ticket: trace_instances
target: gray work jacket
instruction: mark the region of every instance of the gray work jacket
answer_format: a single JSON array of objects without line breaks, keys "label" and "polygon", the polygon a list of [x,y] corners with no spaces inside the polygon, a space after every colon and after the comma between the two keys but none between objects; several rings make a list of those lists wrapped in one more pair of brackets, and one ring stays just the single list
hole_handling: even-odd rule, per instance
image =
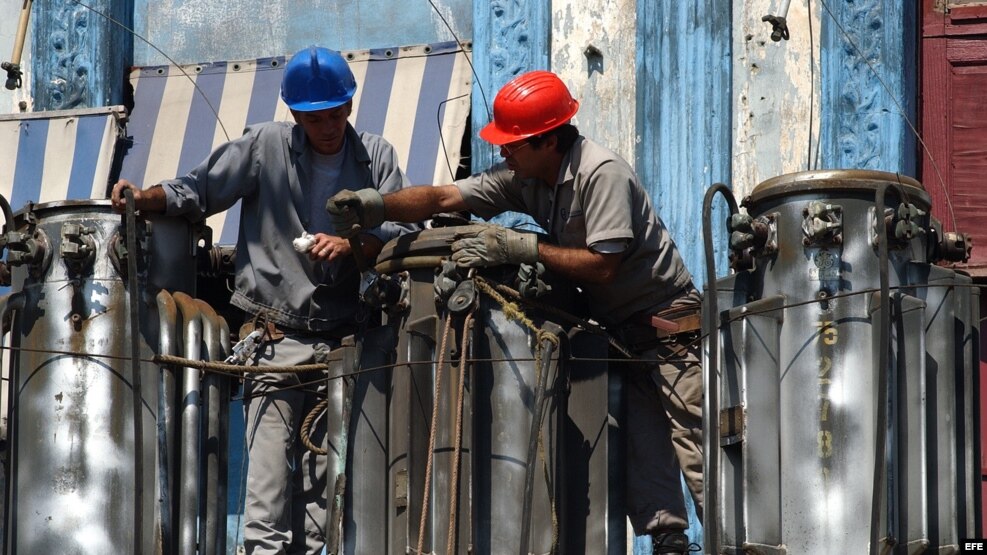
[{"label": "gray work jacket", "polygon": [[[311,229],[312,197],[324,198],[341,189],[375,188],[385,194],[410,185],[400,168],[394,148],[381,137],[367,133],[358,133],[348,124],[344,159],[337,184],[312,184],[310,177],[311,151],[302,127],[286,121],[250,126],[242,137],[220,146],[201,164],[183,177],[162,182],[167,200],[166,215],[184,217],[191,221],[198,221],[229,208],[241,200],[236,256],[235,290],[230,302],[250,314],[266,313],[276,323],[297,330],[323,332],[353,322],[358,308],[359,273],[351,256],[334,268],[323,262],[312,262],[307,255],[295,251],[291,242],[304,232],[333,234],[329,229]],[[368,232],[385,242],[402,233],[415,229],[414,225],[389,223]],[[329,192],[312,193],[312,186],[332,188]]]}]

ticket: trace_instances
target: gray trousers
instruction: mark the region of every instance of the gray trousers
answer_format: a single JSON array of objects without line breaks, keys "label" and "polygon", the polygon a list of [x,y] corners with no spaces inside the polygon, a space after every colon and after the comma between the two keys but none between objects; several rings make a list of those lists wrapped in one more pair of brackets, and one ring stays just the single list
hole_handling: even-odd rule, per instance
[{"label": "gray trousers", "polygon": [[[688,517],[682,491],[680,473],[684,478],[693,498],[700,521],[703,514],[703,452],[702,419],[703,381],[701,359],[701,343],[696,332],[667,338],[640,351],[638,357],[641,361],[628,364],[625,374],[626,410],[625,424],[627,445],[626,462],[626,493],[627,515],[637,535],[688,527]],[[654,329],[637,330],[654,338]],[[685,303],[696,302],[697,293],[691,298],[681,299]]]},{"label": "gray trousers", "polygon": [[[245,503],[244,545],[248,555],[320,555],[325,545],[326,505],[326,457],[313,454],[302,443],[298,434],[302,421],[326,394],[325,374],[310,372],[298,374],[252,373],[244,388],[244,404],[248,458]],[[265,344],[255,360],[258,366],[290,366],[313,363],[316,350],[337,346],[332,340],[286,336],[277,342]],[[309,432],[312,443],[325,447],[326,423],[323,416]],[[297,385],[317,381],[303,387]]]}]

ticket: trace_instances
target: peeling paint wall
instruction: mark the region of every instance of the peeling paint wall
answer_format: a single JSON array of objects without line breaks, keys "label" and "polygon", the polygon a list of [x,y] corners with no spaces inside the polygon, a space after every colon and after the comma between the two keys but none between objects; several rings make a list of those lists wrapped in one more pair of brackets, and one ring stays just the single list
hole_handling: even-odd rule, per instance
[{"label": "peeling paint wall", "polygon": [[[792,2],[787,17],[790,39],[777,42],[771,40],[772,25],[761,20],[764,15],[778,15],[780,0],[745,0],[735,7],[733,42],[733,116],[733,156],[732,179],[736,198],[741,199],[759,183],[777,175],[814,168],[818,160],[817,143],[819,132],[819,78],[820,26],[818,2]],[[811,14],[806,4],[812,5]]]},{"label": "peeling paint wall", "polygon": [[561,0],[553,3],[551,55],[551,69],[561,76],[581,105],[574,122],[583,134],[606,146],[633,164],[635,149],[635,117],[636,103],[635,60],[636,0]]},{"label": "peeling paint wall", "polygon": [[[299,0],[291,2],[266,2],[255,0],[135,0],[135,30],[165,54],[179,63],[242,59],[287,54],[314,43],[341,50],[420,44],[454,40],[454,36],[467,41],[472,39],[472,0],[439,0],[398,3],[386,0]],[[138,40],[134,55],[136,65],[152,65],[169,63],[162,53]]]}]

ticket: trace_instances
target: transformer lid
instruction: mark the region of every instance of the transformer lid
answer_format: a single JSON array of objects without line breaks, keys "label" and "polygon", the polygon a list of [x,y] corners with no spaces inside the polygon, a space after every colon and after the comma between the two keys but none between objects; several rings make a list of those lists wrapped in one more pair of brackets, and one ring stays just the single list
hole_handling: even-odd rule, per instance
[{"label": "transformer lid", "polygon": [[380,273],[390,273],[396,270],[405,269],[412,267],[440,267],[440,259],[450,257],[452,250],[451,246],[457,233],[466,233],[477,231],[487,226],[481,224],[468,224],[426,229],[399,236],[387,242],[378,256],[376,270]]},{"label": "transformer lid", "polygon": [[[903,189],[910,202],[929,206],[930,199],[923,185],[913,178],[897,173],[869,170],[834,169],[799,172],[786,174],[769,179],[757,185],[744,202],[744,206],[749,208],[763,201],[787,195],[805,193],[824,193],[874,191],[882,184],[897,184]],[[888,197],[897,197],[894,188],[888,188]]]}]

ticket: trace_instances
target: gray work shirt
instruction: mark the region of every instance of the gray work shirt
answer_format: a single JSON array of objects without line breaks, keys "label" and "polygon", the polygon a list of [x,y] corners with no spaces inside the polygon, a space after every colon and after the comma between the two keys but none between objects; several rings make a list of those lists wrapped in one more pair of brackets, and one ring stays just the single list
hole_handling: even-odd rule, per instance
[{"label": "gray work shirt", "polygon": [[616,279],[610,284],[579,284],[591,298],[593,315],[604,324],[619,324],[638,311],[658,309],[682,293],[691,283],[691,277],[665,227],[653,208],[648,194],[640,185],[632,168],[615,153],[585,138],[579,136],[563,160],[557,183],[549,185],[537,180],[518,180],[503,162],[486,171],[455,182],[471,212],[488,219],[506,211],[516,211],[528,214],[547,231],[551,242],[563,247],[594,249],[594,245],[627,243]]},{"label": "gray work shirt", "polygon": [[[333,234],[327,218],[313,218],[313,207],[343,189],[375,188],[385,194],[410,185],[400,168],[394,148],[381,137],[367,133],[357,133],[349,124],[346,131],[345,154],[336,183],[312,183],[311,153],[302,127],[286,121],[250,126],[242,137],[220,146],[201,164],[184,177],[162,182],[166,196],[166,215],[184,217],[191,221],[198,221],[229,208],[241,199],[237,245],[235,290],[230,303],[253,315],[264,311],[274,322],[297,330],[326,331],[354,321],[358,308],[359,273],[351,256],[334,268],[294,250],[292,241],[304,232]],[[417,226],[389,222],[369,232],[384,242]]]}]

